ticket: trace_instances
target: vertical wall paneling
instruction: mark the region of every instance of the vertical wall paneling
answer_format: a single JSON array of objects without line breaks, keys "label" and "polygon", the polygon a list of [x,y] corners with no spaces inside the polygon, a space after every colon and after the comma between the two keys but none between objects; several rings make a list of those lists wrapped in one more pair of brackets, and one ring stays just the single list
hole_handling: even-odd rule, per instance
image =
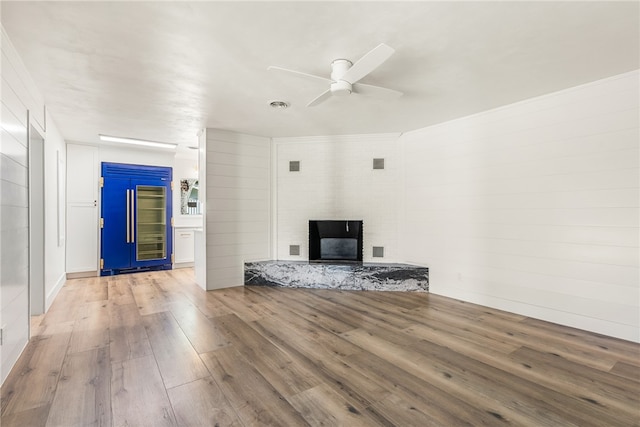
[{"label": "vertical wall paneling", "polygon": [[635,71],[405,134],[400,139],[402,158],[402,210],[399,230],[404,261],[430,266],[430,290],[436,293],[629,340],[640,341],[639,208],[639,72]]},{"label": "vertical wall paneling", "polygon": [[18,72],[15,68],[15,52],[10,44],[3,28],[2,35],[2,80],[0,157],[0,215],[0,326],[3,330],[3,342],[0,348],[0,382],[4,381],[28,340],[29,322],[28,279],[28,252],[29,248],[28,219],[28,109],[16,91],[23,83],[17,78]]},{"label": "vertical wall paneling", "polygon": [[29,112],[31,119],[31,124],[37,127],[43,134],[46,130],[45,105],[42,97],[34,84],[32,79],[18,54],[2,26],[2,46],[1,59],[3,67],[2,73],[6,83],[13,93],[8,96],[18,99],[26,108]]},{"label": "vertical wall paneling", "polygon": [[[205,219],[202,223],[202,228],[194,230],[194,271],[196,283],[204,289],[207,289],[207,258],[206,237],[207,223]],[[207,129],[202,129],[198,134],[198,164],[199,194],[201,202],[201,207],[203,214],[206,213],[208,204],[207,193]]]},{"label": "vertical wall paneling", "polygon": [[266,138],[210,129],[206,129],[206,255],[207,259],[206,284],[207,289],[212,289],[243,285],[243,265],[245,261],[270,259],[270,161],[270,139]]},{"label": "vertical wall paneling", "polygon": [[[28,319],[29,313],[28,290],[28,148],[27,127],[27,109],[22,103],[7,105],[2,98],[2,130],[0,146],[0,160],[2,164],[0,182],[0,208],[1,212],[0,247],[1,264],[0,269],[0,298],[1,304],[0,325],[3,329],[3,343],[0,349],[2,370],[0,374],[3,382],[28,340]],[[3,63],[3,69],[10,65]]]},{"label": "vertical wall paneling", "polygon": [[[364,261],[373,261],[373,247],[385,246],[384,258],[375,258],[379,262],[394,262],[400,259],[397,243],[397,205],[399,201],[397,194],[399,167],[397,161],[397,134],[331,136],[295,138],[273,138],[275,187],[276,191],[274,231],[276,237],[275,258],[283,260],[308,260],[308,220],[363,220],[364,240]],[[385,169],[373,169],[373,159],[386,159]],[[291,245],[299,245],[301,255],[290,255],[289,249]],[[290,161],[300,161],[300,170],[295,172],[290,171]]]}]

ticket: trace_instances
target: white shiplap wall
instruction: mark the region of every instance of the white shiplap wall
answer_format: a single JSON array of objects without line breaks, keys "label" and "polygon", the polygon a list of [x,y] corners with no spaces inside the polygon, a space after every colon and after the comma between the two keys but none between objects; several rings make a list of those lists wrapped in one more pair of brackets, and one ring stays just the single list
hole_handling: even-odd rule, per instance
[{"label": "white shiplap wall", "polygon": [[0,383],[3,382],[28,341],[29,327],[29,298],[28,289],[29,267],[28,248],[29,244],[28,201],[28,143],[29,111],[31,111],[31,121],[42,133],[44,124],[44,105],[31,90],[32,84],[21,61],[2,27],[1,40],[1,109],[0,116],[1,128],[0,151],[0,325],[3,329],[3,342],[0,348]]},{"label": "white shiplap wall", "polygon": [[250,261],[270,259],[270,184],[271,140],[267,138],[211,129],[206,129],[206,136],[206,275],[206,289],[213,289],[244,285],[243,269],[245,261]]},{"label": "white shiplap wall", "polygon": [[0,213],[0,325],[4,330],[4,340],[0,349],[1,381],[2,383],[28,341],[28,319],[29,313],[28,290],[28,159],[27,107],[20,102],[12,88],[5,79],[5,68],[13,66],[3,58],[2,67],[2,130],[0,146]]},{"label": "white shiplap wall", "polygon": [[[274,222],[275,248],[275,258],[282,260],[308,260],[308,220],[363,220],[363,261],[394,262],[398,260],[397,230],[397,207],[399,200],[397,192],[399,168],[397,156],[397,134],[375,135],[330,136],[295,138],[274,138],[274,167],[275,181],[274,192],[275,218]],[[373,158],[384,158],[385,166],[384,170],[373,170]],[[384,258],[372,258],[372,246],[384,247]],[[289,161],[300,161],[300,172],[289,172]],[[300,245],[300,256],[289,255],[289,245]]]},{"label": "white shiplap wall", "polygon": [[399,231],[404,261],[430,266],[430,288],[432,292],[629,340],[640,341],[639,206],[639,72],[635,71],[405,134],[400,139],[402,158],[402,205]]}]

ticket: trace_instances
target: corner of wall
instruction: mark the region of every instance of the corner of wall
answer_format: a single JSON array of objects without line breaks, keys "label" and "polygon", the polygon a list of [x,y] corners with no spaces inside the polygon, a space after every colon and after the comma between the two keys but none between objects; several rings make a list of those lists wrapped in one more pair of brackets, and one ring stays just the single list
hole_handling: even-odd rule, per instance
[{"label": "corner of wall", "polygon": [[270,173],[271,165],[271,138],[239,133],[217,129],[206,129],[206,206],[205,232],[206,256],[206,289],[213,289],[244,284],[243,267],[245,261],[258,258],[263,259],[269,257],[271,249],[271,189]]}]

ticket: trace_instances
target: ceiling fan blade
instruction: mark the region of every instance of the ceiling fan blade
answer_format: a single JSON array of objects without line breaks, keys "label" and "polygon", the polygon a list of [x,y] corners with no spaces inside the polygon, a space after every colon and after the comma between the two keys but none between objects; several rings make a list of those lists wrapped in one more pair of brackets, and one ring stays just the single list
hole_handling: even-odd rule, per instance
[{"label": "ceiling fan blade", "polygon": [[390,57],[395,51],[394,49],[384,44],[380,44],[372,50],[366,54],[351,67],[347,70],[341,80],[343,80],[353,84],[361,79],[378,67]]},{"label": "ceiling fan blade", "polygon": [[288,69],[275,66],[269,66],[266,70],[273,71],[279,71],[297,75],[299,76],[316,80],[320,80],[326,83],[327,82],[331,83],[333,81],[327,78],[306,73],[298,71]]},{"label": "ceiling fan blade", "polygon": [[370,85],[366,84],[358,83],[351,86],[354,93],[377,98],[384,99],[388,99],[388,100],[397,98],[403,95],[403,93],[398,91],[377,86]]},{"label": "ceiling fan blade", "polygon": [[322,93],[317,97],[307,104],[307,107],[310,107],[315,106],[323,102],[330,97],[331,97],[332,93],[330,88]]}]

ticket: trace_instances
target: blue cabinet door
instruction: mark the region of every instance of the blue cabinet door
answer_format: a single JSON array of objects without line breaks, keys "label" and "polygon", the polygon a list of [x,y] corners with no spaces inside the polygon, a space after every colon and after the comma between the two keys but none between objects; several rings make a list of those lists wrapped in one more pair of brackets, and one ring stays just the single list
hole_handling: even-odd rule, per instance
[{"label": "blue cabinet door", "polygon": [[131,242],[130,179],[109,178],[104,180],[104,185],[102,189],[102,214],[103,226],[101,230],[101,257],[103,261],[103,270],[109,270],[129,268],[132,248]]}]

